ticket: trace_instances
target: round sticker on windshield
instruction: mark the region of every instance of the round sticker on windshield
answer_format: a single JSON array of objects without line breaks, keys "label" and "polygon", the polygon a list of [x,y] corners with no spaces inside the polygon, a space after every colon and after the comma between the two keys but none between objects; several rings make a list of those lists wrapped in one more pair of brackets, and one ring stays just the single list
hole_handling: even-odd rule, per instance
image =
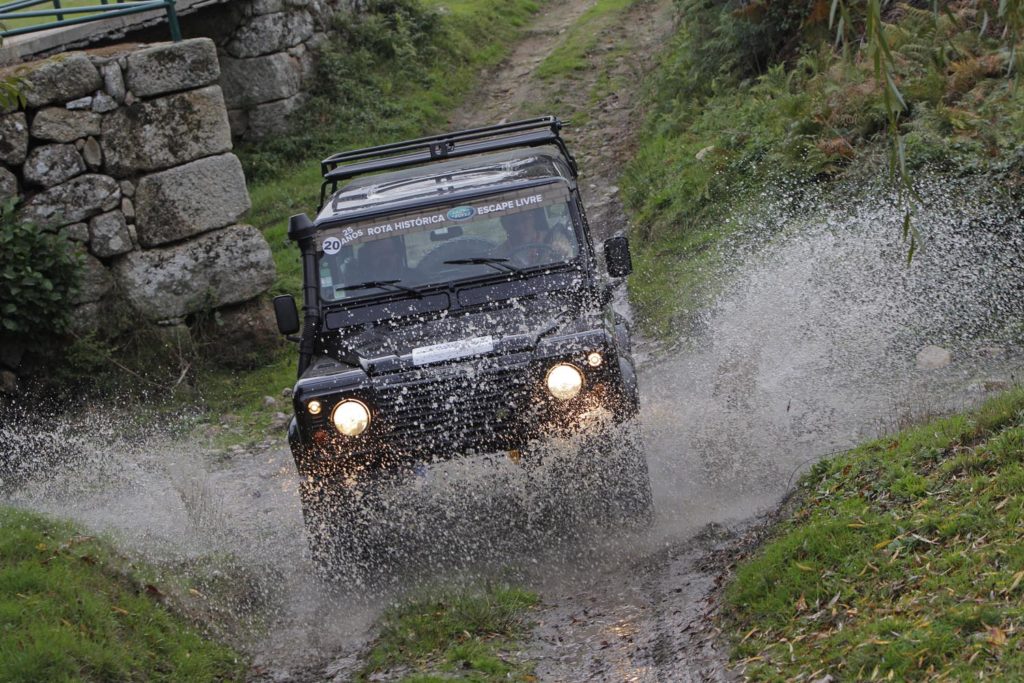
[{"label": "round sticker on windshield", "polygon": [[450,209],[447,213],[447,217],[452,220],[463,220],[472,217],[476,212],[474,208],[469,206],[461,206]]},{"label": "round sticker on windshield", "polygon": [[324,255],[334,255],[341,251],[342,243],[340,239],[336,237],[329,237],[324,239],[322,247]]}]

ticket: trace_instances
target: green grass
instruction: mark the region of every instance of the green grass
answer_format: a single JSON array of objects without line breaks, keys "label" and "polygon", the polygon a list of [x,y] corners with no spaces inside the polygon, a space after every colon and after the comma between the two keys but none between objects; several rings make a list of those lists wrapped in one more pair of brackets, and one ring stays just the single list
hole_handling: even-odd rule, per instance
[{"label": "green grass", "polygon": [[1021,680],[1024,674],[1024,392],[1018,388],[987,403],[976,413],[942,419],[863,446],[846,455],[817,465],[799,484],[800,501],[792,517],[781,525],[773,539],[739,567],[727,593],[726,622],[734,642],[733,661],[744,664],[747,676],[758,681],[809,680],[830,674],[838,680],[979,680]]},{"label": "green grass", "polygon": [[537,596],[521,589],[508,586],[490,586],[483,590],[451,592],[415,600],[389,611],[383,618],[380,633],[369,654],[364,668],[357,680],[367,680],[375,672],[390,670],[406,671],[403,681],[433,681],[454,680],[481,681],[532,680],[532,666],[516,654],[516,640],[529,632],[529,612],[538,602]]},{"label": "green grass", "polygon": [[[648,334],[666,339],[687,326],[695,311],[706,303],[717,268],[715,249],[760,210],[765,198],[806,183],[829,185],[865,178],[886,180],[887,170],[886,108],[864,48],[853,44],[847,57],[835,51],[822,19],[793,21],[800,4],[752,2],[747,6],[763,13],[732,12],[733,5],[680,0],[680,28],[648,83],[650,116],[645,125],[637,154],[624,171],[621,194],[633,221],[638,274],[629,285],[640,323]],[[1016,151],[1024,124],[1024,90],[1006,75],[1004,49],[997,30],[981,31],[981,17],[961,9],[938,15],[899,3],[899,11],[888,12],[887,35],[898,66],[898,80],[911,109],[900,121],[911,172],[985,176],[990,184],[1019,192],[1024,185],[1024,162]]]},{"label": "green grass", "polygon": [[570,76],[573,72],[587,69],[589,65],[588,58],[596,46],[603,31],[622,19],[637,0],[598,0],[589,7],[567,31],[567,35],[560,43],[540,64],[536,70],[536,75],[545,80]]},{"label": "green grass", "polygon": [[[274,360],[252,370],[239,372],[213,367],[206,368],[197,375],[196,384],[204,408],[214,420],[226,418],[226,426],[213,437],[213,446],[223,447],[260,440],[271,431],[271,424],[277,411],[291,415],[291,399],[282,397],[281,390],[294,384],[296,379],[297,349],[290,345],[275,356]],[[277,402],[277,406],[268,406],[263,403],[266,396],[272,396]],[[185,395],[181,400],[195,400],[195,395]]]},{"label": "green grass", "polygon": [[205,639],[148,594],[158,592],[137,579],[126,561],[116,556],[104,543],[82,534],[68,524],[49,521],[33,514],[0,507],[0,681],[206,681],[243,680],[245,671],[244,659],[230,649]]}]

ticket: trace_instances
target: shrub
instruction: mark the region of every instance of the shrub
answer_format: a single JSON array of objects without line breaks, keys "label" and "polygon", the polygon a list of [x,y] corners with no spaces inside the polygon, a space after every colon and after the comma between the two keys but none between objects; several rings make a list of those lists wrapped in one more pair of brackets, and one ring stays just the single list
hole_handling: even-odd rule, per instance
[{"label": "shrub", "polygon": [[22,341],[34,340],[53,333],[66,332],[69,319],[69,301],[77,289],[82,257],[75,253],[64,236],[44,231],[31,224],[19,222],[14,215],[14,201],[8,201],[0,210],[0,337],[12,338]]},{"label": "shrub", "polygon": [[311,157],[324,157],[336,151],[339,129],[387,119],[395,114],[392,93],[413,84],[422,84],[429,79],[429,68],[438,58],[440,41],[445,32],[439,14],[412,0],[369,0],[362,12],[337,14],[329,41],[319,48],[313,95],[302,111],[296,114],[289,133],[264,140],[241,151],[250,181],[274,179],[283,164],[306,161]]},{"label": "shrub", "polygon": [[740,2],[736,0],[679,0],[680,17],[685,17],[678,47],[670,52],[663,86],[688,97],[709,95],[724,84],[731,84],[766,73],[771,65],[794,57],[803,43],[803,38],[810,34],[818,38],[824,37],[827,12],[821,17],[820,1],[774,2],[767,0]]}]

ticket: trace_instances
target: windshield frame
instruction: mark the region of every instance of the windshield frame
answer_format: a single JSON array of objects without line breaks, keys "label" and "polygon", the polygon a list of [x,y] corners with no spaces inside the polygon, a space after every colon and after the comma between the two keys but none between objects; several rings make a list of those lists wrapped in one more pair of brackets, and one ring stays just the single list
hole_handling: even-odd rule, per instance
[{"label": "windshield frame", "polygon": [[[482,193],[478,188],[472,191],[453,193],[413,202],[400,202],[385,208],[346,216],[344,219],[327,221],[318,226],[314,240],[318,240],[324,231],[337,229],[374,219],[380,219],[414,211],[446,206],[454,206],[465,202],[485,200],[495,196],[559,184],[566,190],[565,207],[576,244],[576,256],[559,261],[531,266],[518,266],[504,273],[496,269],[438,282],[415,284],[398,283],[415,290],[417,295],[410,292],[367,289],[366,292],[336,300],[325,299],[319,289],[317,294],[321,309],[326,311],[365,304],[372,301],[410,298],[440,291],[454,292],[465,286],[474,286],[484,283],[508,281],[531,278],[539,274],[571,270],[586,270],[583,264],[593,262],[593,247],[582,216],[576,186],[563,178],[552,177],[525,182],[495,186]],[[318,248],[315,253],[315,266],[318,279],[324,252]]]}]

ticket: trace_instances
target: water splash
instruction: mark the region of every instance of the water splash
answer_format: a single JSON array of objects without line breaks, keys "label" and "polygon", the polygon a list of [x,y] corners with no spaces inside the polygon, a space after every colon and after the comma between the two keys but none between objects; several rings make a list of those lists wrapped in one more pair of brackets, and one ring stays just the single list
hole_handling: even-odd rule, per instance
[{"label": "water splash", "polygon": [[8,486],[3,502],[74,520],[87,529],[104,533],[128,556],[143,559],[158,572],[154,582],[182,610],[206,624],[209,632],[254,655],[256,672],[275,677],[319,678],[327,669],[339,673],[338,653],[357,653],[366,646],[372,621],[389,605],[441,579],[449,587],[496,579],[528,581],[545,566],[577,560],[578,553],[600,554],[599,544],[581,544],[590,521],[618,517],[595,492],[606,481],[573,458],[584,458],[595,451],[568,438],[548,445],[527,468],[501,455],[435,465],[381,495],[366,522],[377,542],[373,552],[351,566],[333,566],[334,581],[323,583],[307,547],[299,491],[301,484],[288,451],[280,446],[233,453],[208,449],[169,435],[172,426],[139,425],[107,415],[69,417],[50,416],[45,429],[21,419],[0,423],[0,443],[8,444],[7,455],[21,464],[18,484]]},{"label": "water splash", "polygon": [[[899,228],[902,214],[892,197],[882,190],[849,191],[850,202],[827,201],[807,188],[780,188],[779,207],[770,201],[758,213],[734,218],[743,226],[739,237],[722,250],[731,281],[700,321],[703,333],[687,340],[680,352],[648,364],[641,373],[651,470],[666,535],[707,522],[742,518],[775,505],[791,486],[798,472],[825,454],[850,448],[863,439],[893,431],[922,416],[959,410],[1019,380],[1024,336],[1024,221],[1011,203],[1002,203],[969,183],[932,180],[921,183],[922,202],[914,218],[926,244],[908,267]],[[917,354],[927,345],[943,346],[953,357],[948,367],[918,368]]]},{"label": "water splash", "polygon": [[[898,230],[900,212],[883,191],[850,192],[851,200],[839,207],[805,188],[783,188],[755,214],[733,217],[743,228],[722,253],[728,284],[702,317],[699,334],[683,333],[674,353],[648,361],[641,370],[642,413],[658,518],[651,536],[555,532],[542,539],[530,534],[529,517],[545,478],[504,460],[450,463],[396,491],[383,509],[389,531],[390,572],[405,556],[412,571],[401,575],[406,588],[441,576],[446,581],[470,581],[481,572],[537,582],[548,576],[575,581],[593,569],[681,540],[708,522],[742,518],[772,506],[791,485],[796,473],[819,457],[896,427],[915,415],[959,409],[1017,380],[1024,347],[1024,229],[1019,213],[952,182],[925,183],[925,203],[915,218],[927,244],[908,269]],[[34,427],[23,421],[0,422],[0,444],[25,463],[17,482],[0,484],[5,501],[78,521],[86,527],[111,534],[120,547],[155,564],[167,582],[181,584],[184,605],[218,632],[256,655],[257,674],[321,678],[330,657],[364,647],[370,622],[398,593],[364,595],[331,591],[317,580],[304,538],[298,478],[284,445],[228,455],[167,434],[181,432],[180,425],[158,426],[95,414],[52,419]],[[918,369],[916,353],[931,343],[950,350],[953,362],[940,369]],[[555,477],[546,489],[556,495],[567,486]],[[570,515],[578,522],[588,514],[585,506]],[[347,666],[334,662],[331,676]]]}]

